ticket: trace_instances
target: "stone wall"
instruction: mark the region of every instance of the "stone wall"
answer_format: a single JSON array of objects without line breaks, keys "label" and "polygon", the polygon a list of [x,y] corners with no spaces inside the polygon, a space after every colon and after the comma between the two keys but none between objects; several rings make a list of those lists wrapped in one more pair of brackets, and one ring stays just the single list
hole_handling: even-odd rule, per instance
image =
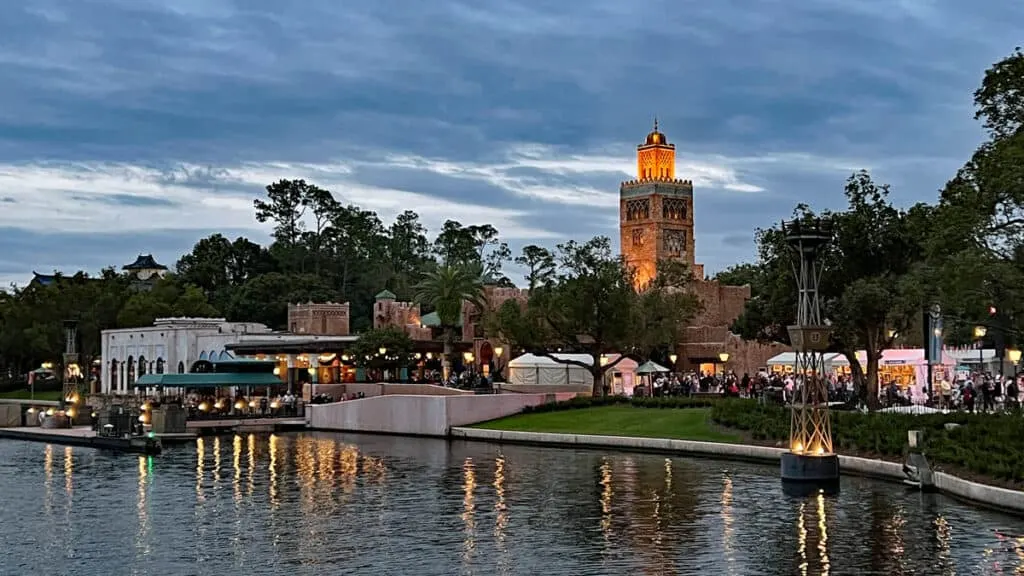
[{"label": "stone wall", "polygon": [[380,299],[375,302],[373,312],[373,323],[375,329],[391,326],[403,328],[407,326],[421,327],[421,310],[419,304],[411,302],[397,301],[389,299]]},{"label": "stone wall", "polygon": [[288,320],[289,332],[296,334],[301,334],[331,336],[346,336],[350,334],[350,303],[316,303],[310,302],[305,304],[288,304]]}]

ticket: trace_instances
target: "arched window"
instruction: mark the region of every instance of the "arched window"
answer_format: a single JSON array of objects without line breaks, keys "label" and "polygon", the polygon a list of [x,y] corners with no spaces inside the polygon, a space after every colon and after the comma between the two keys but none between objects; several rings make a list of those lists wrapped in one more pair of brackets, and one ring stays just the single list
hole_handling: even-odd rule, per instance
[{"label": "arched window", "polygon": [[183,362],[184,361],[179,361],[177,371],[177,373],[181,374],[185,373],[185,366]]},{"label": "arched window", "polygon": [[140,356],[138,359],[138,368],[137,373],[139,377],[143,376],[147,373],[148,365],[144,356]]},{"label": "arched window", "polygon": [[165,364],[163,359],[162,358],[158,358],[156,362],[156,366],[155,370],[157,374],[163,374],[165,369]]},{"label": "arched window", "polygon": [[110,362],[110,381],[108,391],[113,392],[117,390],[119,385],[119,362],[115,359]]},{"label": "arched window", "polygon": [[136,374],[136,367],[135,362],[133,356],[129,356],[126,362],[127,366],[127,373],[126,384],[129,389],[134,385]]}]

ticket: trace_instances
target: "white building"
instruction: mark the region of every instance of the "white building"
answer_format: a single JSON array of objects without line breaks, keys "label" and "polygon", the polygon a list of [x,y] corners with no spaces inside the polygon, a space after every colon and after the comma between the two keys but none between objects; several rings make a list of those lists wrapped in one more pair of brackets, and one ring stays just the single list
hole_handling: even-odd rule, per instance
[{"label": "white building", "polygon": [[153,326],[139,328],[106,330],[102,332],[102,350],[101,393],[127,394],[134,393],[133,384],[139,376],[149,373],[187,373],[194,362],[207,359],[216,360],[232,357],[226,350],[226,345],[239,342],[247,335],[269,335],[272,331],[263,324],[254,323],[228,322],[223,318],[163,318],[155,321]]}]

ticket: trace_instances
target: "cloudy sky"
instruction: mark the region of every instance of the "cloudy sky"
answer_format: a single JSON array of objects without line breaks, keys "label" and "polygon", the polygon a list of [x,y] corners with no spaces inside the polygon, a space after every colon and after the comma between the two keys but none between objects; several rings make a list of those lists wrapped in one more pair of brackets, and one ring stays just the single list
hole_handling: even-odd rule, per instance
[{"label": "cloudy sky", "polygon": [[446,218],[495,225],[513,246],[616,233],[618,183],[633,173],[635,148],[656,116],[678,152],[678,176],[695,180],[698,258],[711,272],[754,256],[753,230],[788,215],[798,201],[824,208],[841,204],[843,179],[864,167],[892,186],[898,203],[930,200],[983,137],[972,116],[971,95],[986,67],[1012,52],[1024,19],[1020,0],[802,0],[635,0],[543,1],[294,0],[27,0],[5,3],[0,20],[0,283],[26,282],[32,273],[120,266],[149,251],[169,267],[201,237],[216,231],[264,240],[268,231],[253,218],[252,201],[268,182],[301,177],[331,189],[338,198],[375,210],[387,221],[401,209],[416,209],[433,229]]}]

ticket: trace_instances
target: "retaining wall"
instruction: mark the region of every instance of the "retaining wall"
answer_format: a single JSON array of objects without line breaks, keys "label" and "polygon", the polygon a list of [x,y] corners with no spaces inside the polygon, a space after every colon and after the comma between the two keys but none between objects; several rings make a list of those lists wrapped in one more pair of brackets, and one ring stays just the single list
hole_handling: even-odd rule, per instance
[{"label": "retaining wall", "polygon": [[[508,431],[457,427],[450,429],[453,438],[503,443],[589,447],[694,455],[725,459],[778,463],[785,449],[759,446],[666,439]],[[972,482],[943,472],[934,472],[935,488],[945,494],[1002,510],[1024,515],[1024,492],[1000,488]],[[843,473],[903,482],[905,477],[900,463],[839,455],[840,468]]]},{"label": "retaining wall", "polygon": [[463,426],[508,416],[521,412],[524,407],[565,400],[576,394],[512,394],[432,396],[428,395],[403,395],[391,394],[320,405],[307,405],[310,427],[314,429],[446,437],[453,426]]}]

